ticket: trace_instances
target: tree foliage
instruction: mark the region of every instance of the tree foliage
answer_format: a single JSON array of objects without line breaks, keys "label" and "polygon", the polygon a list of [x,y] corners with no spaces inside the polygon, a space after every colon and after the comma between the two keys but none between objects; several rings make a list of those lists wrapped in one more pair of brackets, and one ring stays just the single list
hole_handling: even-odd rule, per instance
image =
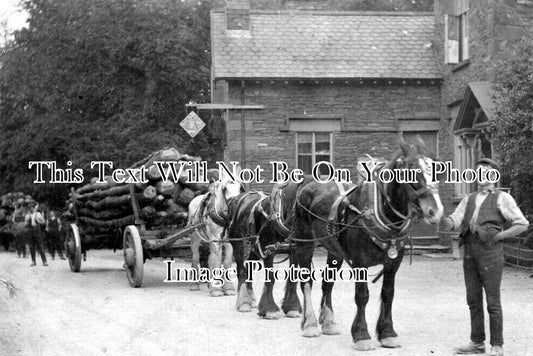
[{"label": "tree foliage", "polygon": [[214,154],[206,134],[200,134],[192,140],[178,124],[186,114],[184,105],[191,100],[201,102],[209,101],[209,13],[212,1],[155,0],[151,1],[133,0],[25,0],[22,7],[29,13],[28,27],[16,32],[14,40],[6,45],[0,54],[0,191],[21,190],[34,194],[38,199],[61,201],[65,196],[68,185],[40,185],[32,184],[36,171],[28,169],[28,161],[37,160],[57,161],[59,166],[65,167],[67,161],[72,161],[72,167],[84,169],[86,176],[90,175],[89,162],[96,160],[109,160],[122,169],[151,152],[166,146],[173,146],[208,159]]},{"label": "tree foliage", "polygon": [[503,170],[511,181],[514,194],[523,209],[528,214],[533,214],[533,71],[533,40],[527,37],[518,44],[511,58],[503,65],[499,74],[498,83],[495,89],[500,100],[499,108],[495,119],[491,124],[491,133],[495,149],[499,153],[503,166]]}]

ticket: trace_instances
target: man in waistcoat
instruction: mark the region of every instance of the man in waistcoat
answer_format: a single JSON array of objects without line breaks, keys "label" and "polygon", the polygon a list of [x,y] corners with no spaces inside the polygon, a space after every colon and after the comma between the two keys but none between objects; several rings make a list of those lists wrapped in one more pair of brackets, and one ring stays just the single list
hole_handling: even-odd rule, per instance
[{"label": "man in waistcoat", "polygon": [[30,212],[25,216],[25,222],[29,228],[28,239],[32,261],[31,266],[36,266],[36,261],[35,250],[39,251],[44,266],[48,266],[43,246],[42,237],[42,228],[41,226],[45,224],[45,220],[40,212],[36,210],[36,204],[32,202],[29,205]]},{"label": "man in waistcoat", "polygon": [[[445,218],[442,223],[444,230],[456,230],[461,232],[460,245],[464,243],[464,261],[463,266],[468,306],[470,310],[471,328],[470,343],[455,349],[455,354],[474,354],[485,353],[485,337],[483,299],[483,290],[485,291],[489,316],[491,353],[489,355],[503,356],[503,319],[500,295],[500,290],[504,261],[502,239],[516,236],[527,229],[529,224],[513,198],[509,194],[494,188],[494,184],[481,178],[478,182],[478,192],[472,193],[465,197],[450,216]],[[484,158],[477,162],[476,172],[481,167],[482,172],[492,169],[500,170],[499,163],[492,159]]]},{"label": "man in waistcoat", "polygon": [[55,258],[55,253],[57,250],[58,256],[61,260],[66,260],[63,256],[62,247],[60,241],[60,226],[61,222],[57,215],[56,211],[51,211],[46,221],[46,231],[48,243],[49,252],[53,261]]}]

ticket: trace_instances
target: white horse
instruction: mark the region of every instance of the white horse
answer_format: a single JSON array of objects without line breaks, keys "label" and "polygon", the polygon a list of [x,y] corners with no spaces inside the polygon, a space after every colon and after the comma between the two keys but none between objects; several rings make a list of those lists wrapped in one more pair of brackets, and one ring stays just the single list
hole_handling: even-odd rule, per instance
[{"label": "white horse", "polygon": [[[214,268],[224,267],[226,269],[230,268],[233,262],[233,250],[230,243],[221,243],[225,229],[228,207],[228,201],[244,191],[242,184],[231,179],[227,176],[223,176],[221,179],[210,184],[208,193],[196,197],[189,203],[189,211],[188,226],[203,223],[203,226],[194,231],[191,235],[192,267],[199,272],[200,252],[200,246],[202,242],[209,243],[210,251],[208,262],[209,268],[212,272]],[[223,286],[215,285],[209,283],[210,296],[235,295],[234,284],[230,281],[224,281]],[[198,282],[193,282],[189,289],[194,291],[201,289]]]}]

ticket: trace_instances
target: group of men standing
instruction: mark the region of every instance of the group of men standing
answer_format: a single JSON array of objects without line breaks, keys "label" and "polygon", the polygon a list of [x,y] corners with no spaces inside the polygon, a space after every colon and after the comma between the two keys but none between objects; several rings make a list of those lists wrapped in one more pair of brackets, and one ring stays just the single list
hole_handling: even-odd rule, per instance
[{"label": "group of men standing", "polygon": [[62,227],[60,219],[58,215],[55,211],[50,211],[45,218],[42,211],[41,212],[36,203],[31,202],[26,206],[18,206],[13,215],[12,220],[15,227],[15,242],[17,253],[19,257],[26,257],[26,244],[28,244],[32,261],[31,266],[36,266],[36,252],[40,254],[44,266],[48,266],[44,245],[45,239],[51,256],[54,260],[56,251],[59,258],[64,260],[63,251]]}]

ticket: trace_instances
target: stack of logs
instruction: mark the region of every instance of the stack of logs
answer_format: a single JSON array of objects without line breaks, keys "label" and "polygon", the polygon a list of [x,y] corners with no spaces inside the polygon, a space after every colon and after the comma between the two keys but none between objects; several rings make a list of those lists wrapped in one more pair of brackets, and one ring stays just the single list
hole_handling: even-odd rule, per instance
[{"label": "stack of logs", "polygon": [[0,197],[0,226],[4,225],[8,222],[11,217],[10,215],[12,214],[16,207],[27,206],[31,202],[35,202],[32,197],[21,192],[11,192],[6,194],[5,194]]},{"label": "stack of logs", "polygon": [[72,191],[69,201],[69,218],[76,218],[89,227],[94,227],[98,229],[122,228],[131,224],[135,224],[133,201],[138,203],[140,217],[148,227],[155,226],[182,226],[186,224],[188,213],[188,205],[195,196],[206,193],[208,189],[208,183],[187,183],[188,168],[184,169],[176,184],[171,180],[163,181],[159,170],[153,162],[158,161],[174,162],[187,161],[199,161],[200,158],[182,154],[177,150],[173,148],[158,151],[129,167],[136,168],[145,167],[148,183],[118,184],[108,176],[105,183],[97,183],[95,178],[91,183]]}]

